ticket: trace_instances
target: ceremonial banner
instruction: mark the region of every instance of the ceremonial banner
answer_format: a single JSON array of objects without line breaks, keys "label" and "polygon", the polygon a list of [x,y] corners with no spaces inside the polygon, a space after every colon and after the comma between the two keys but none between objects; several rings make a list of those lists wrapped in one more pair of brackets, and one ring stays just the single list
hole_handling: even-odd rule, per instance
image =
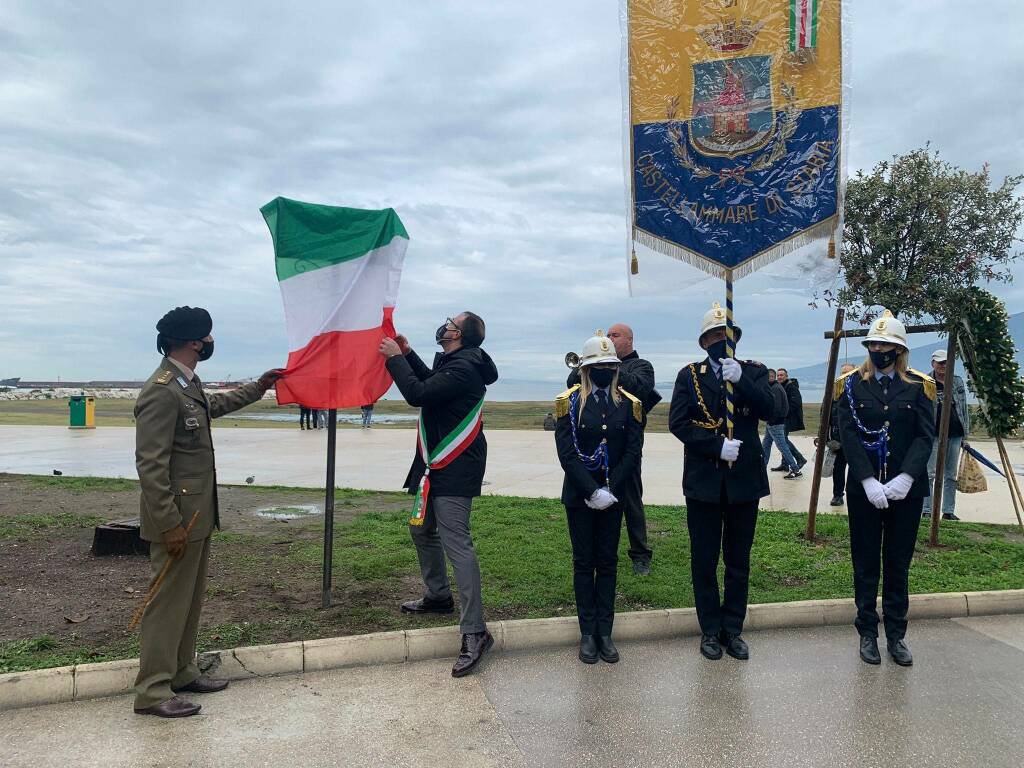
[{"label": "ceremonial banner", "polygon": [[276,270],[284,304],[289,350],[286,374],[276,385],[278,404],[296,403],[322,409],[353,407],[377,402],[393,382],[377,349],[383,337],[396,335],[392,319],[409,235],[394,209],[368,210],[310,204],[279,197],[260,208],[274,241]]},{"label": "ceremonial banner", "polygon": [[630,201],[633,240],[717,276],[739,278],[813,240],[831,236],[839,224],[843,183],[842,74],[841,0],[624,0],[626,13]]}]

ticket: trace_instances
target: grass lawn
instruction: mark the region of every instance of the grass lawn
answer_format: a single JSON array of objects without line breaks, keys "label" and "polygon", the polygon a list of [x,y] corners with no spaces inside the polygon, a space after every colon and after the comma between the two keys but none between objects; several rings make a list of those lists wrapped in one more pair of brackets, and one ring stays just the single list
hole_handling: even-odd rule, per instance
[{"label": "grass lawn", "polygon": [[[397,603],[420,594],[418,566],[406,523],[409,498],[404,495],[341,491],[338,502],[358,512],[336,527],[334,557],[334,609],[318,611],[322,543],[313,535],[288,539],[285,526],[272,542],[267,536],[225,531],[214,535],[215,579],[209,583],[210,604],[204,614],[200,650],[356,633],[457,623],[457,617],[418,618],[401,615]],[[473,526],[483,577],[485,611],[490,620],[574,614],[570,551],[563,507],[555,500],[486,495],[474,503]],[[852,596],[852,580],[846,517],[818,515],[819,540],[809,545],[802,537],[805,516],[764,510],[760,515],[752,557],[750,601],[755,603]],[[911,593],[1024,588],[1024,538],[1010,526],[961,523],[943,526],[941,549],[927,547],[927,530],[922,526],[910,576]],[[650,577],[634,577],[626,551],[625,533],[621,541],[617,611],[693,606],[684,509],[652,505],[648,510],[650,540],[655,553]],[[0,672],[129,657],[137,654],[137,639],[119,626],[108,636],[87,644],[46,634],[12,639],[0,646]],[[39,510],[8,520],[0,530],[0,545],[23,544],[41,536],[51,541],[75,527],[90,528],[96,519],[67,513],[48,516]],[[129,492],[123,482],[75,478],[74,482],[105,492]],[[235,599],[248,599],[245,617],[225,615]],[[38,483],[65,482],[56,478],[39,478]]]}]

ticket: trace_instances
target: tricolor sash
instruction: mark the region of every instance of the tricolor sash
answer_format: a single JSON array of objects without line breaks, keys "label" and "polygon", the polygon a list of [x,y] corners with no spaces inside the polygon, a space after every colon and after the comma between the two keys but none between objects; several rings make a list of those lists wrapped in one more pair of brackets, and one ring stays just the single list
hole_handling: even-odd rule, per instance
[{"label": "tricolor sash", "polygon": [[417,489],[410,525],[423,525],[430,488],[430,470],[440,470],[459,457],[476,438],[482,427],[482,408],[485,400],[482,399],[474,406],[460,424],[444,437],[432,451],[428,451],[424,420],[421,409],[418,425],[418,450],[425,465],[425,470]]}]

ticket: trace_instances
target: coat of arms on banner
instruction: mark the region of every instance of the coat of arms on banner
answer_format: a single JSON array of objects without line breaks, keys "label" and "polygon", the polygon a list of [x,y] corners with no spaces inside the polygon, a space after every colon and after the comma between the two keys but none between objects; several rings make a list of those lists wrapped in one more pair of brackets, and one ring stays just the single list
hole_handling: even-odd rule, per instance
[{"label": "coat of arms on banner", "polygon": [[766,145],[774,126],[774,112],[772,100],[771,56],[750,56],[721,61],[713,61],[693,64],[693,102],[690,125],[691,140],[697,151],[704,154],[735,157]]}]

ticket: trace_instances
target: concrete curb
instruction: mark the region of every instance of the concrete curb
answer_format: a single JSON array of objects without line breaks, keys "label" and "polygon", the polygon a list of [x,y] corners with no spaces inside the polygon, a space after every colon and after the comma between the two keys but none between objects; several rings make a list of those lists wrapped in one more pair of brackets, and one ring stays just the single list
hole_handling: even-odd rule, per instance
[{"label": "concrete curb", "polygon": [[[327,670],[346,667],[455,657],[461,639],[457,625],[292,642],[201,653],[198,666],[217,678],[232,680]],[[138,670],[138,659],[0,674],[0,711],[11,709],[118,695],[130,693]],[[852,598],[749,605],[745,629],[756,630],[843,625],[851,624],[855,611]],[[909,612],[912,619],[959,618],[1024,612],[1024,590],[911,595]],[[495,639],[494,651],[520,651],[575,645],[579,637],[576,616],[493,622],[488,626]],[[694,608],[682,608],[616,614],[614,636],[619,641],[639,641],[699,635],[700,631]]]}]

